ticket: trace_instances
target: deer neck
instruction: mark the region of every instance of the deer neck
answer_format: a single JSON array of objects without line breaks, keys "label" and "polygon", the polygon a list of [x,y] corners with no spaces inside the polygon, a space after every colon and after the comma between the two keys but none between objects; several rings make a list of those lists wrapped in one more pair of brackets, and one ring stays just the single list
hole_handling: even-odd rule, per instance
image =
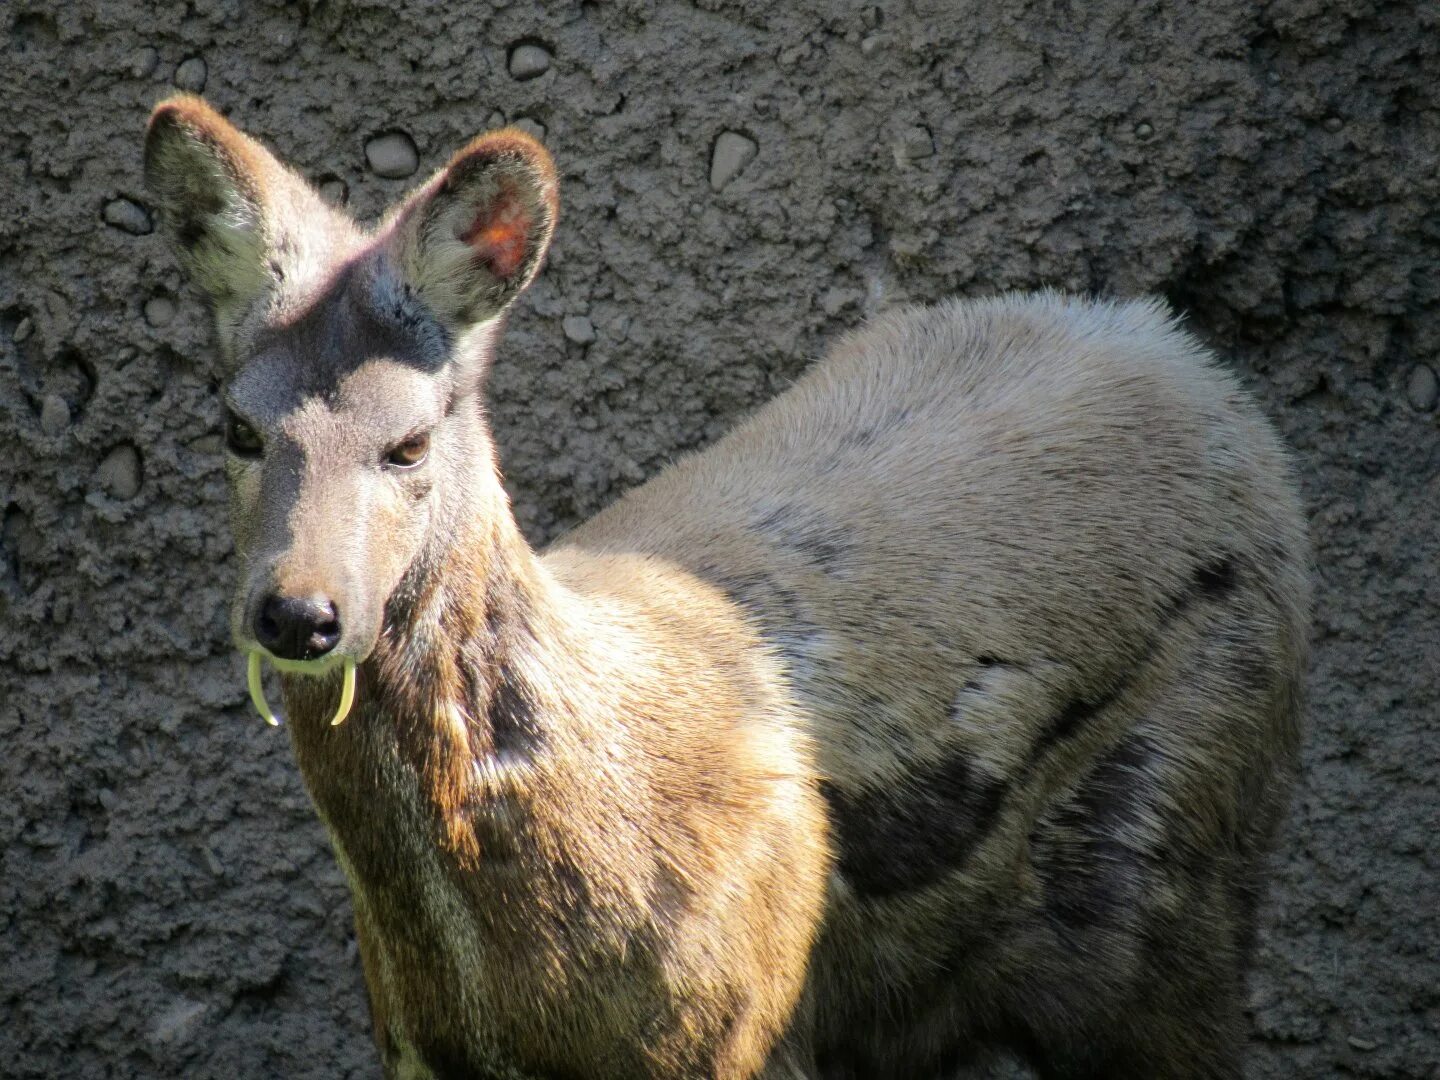
[{"label": "deer neck", "polygon": [[356,874],[363,878],[383,876],[399,848],[441,853],[451,869],[478,873],[513,861],[539,777],[571,761],[575,734],[562,723],[569,694],[559,687],[547,657],[567,634],[553,602],[554,591],[511,517],[497,479],[484,507],[470,507],[463,532],[414,568],[388,605],[386,625],[371,655],[359,667],[355,710],[340,727],[328,726],[336,695],[335,680],[284,679],[284,692],[297,759],[321,815]]}]

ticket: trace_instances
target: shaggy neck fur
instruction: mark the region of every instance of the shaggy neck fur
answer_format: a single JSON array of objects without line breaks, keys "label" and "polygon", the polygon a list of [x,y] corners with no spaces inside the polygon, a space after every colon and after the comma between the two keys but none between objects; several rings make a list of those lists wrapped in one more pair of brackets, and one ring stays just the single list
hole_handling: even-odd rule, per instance
[{"label": "shaggy neck fur", "polygon": [[[708,609],[669,572],[643,560],[642,592],[625,595],[591,587],[589,574],[612,574],[611,556],[542,565],[518,534],[496,478],[464,537],[417,571],[393,598],[387,628],[360,672],[356,709],[341,727],[328,727],[339,680],[284,680],[292,740],[305,779],[351,883],[379,1041],[400,1037],[430,1062],[453,1061],[461,1074],[491,1053],[539,1074],[628,1077],[749,1076],[786,1026],[800,991],[823,884],[823,823],[765,660],[746,630],[722,609]],[[773,989],[754,974],[777,961],[786,972]],[[724,891],[704,890],[719,874],[731,883]]]},{"label": "shaggy neck fur", "polygon": [[[559,714],[550,672],[541,661],[537,636],[561,633],[547,596],[551,590],[509,514],[502,491],[490,490],[460,517],[467,526],[457,539],[419,560],[387,605],[387,617],[378,642],[359,670],[356,714],[340,727],[329,729],[325,709],[332,708],[336,681],[286,677],[284,691],[299,762],[323,815],[351,859],[368,847],[363,835],[385,830],[385,820],[407,819],[404,826],[431,834],[460,869],[473,872],[514,856],[517,837],[488,825],[494,804],[529,799],[537,757],[561,755],[567,731],[552,724]],[[366,878],[366,867],[357,861],[355,869]]]}]

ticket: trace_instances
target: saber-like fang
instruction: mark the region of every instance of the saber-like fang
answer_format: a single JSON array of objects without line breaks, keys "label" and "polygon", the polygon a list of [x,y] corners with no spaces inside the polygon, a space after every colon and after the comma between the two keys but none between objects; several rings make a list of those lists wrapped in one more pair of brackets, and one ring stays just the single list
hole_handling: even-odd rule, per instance
[{"label": "saber-like fang", "polygon": [[[249,653],[247,669],[247,682],[251,701],[259,715],[271,726],[278,726],[280,722],[266,700],[262,683],[262,652],[256,650]],[[345,657],[343,663],[343,673],[340,700],[329,726],[338,726],[346,719],[353,706],[356,687],[356,664],[353,658]]]}]

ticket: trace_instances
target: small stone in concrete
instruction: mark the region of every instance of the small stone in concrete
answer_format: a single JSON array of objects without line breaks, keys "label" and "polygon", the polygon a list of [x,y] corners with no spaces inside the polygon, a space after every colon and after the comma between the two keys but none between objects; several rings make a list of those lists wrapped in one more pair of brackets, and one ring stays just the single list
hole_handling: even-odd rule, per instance
[{"label": "small stone in concrete", "polygon": [[130,199],[121,197],[107,203],[103,211],[103,218],[107,224],[133,235],[143,235],[152,232],[153,226],[150,214],[146,209]]},{"label": "small stone in concrete", "polygon": [[172,1044],[187,1042],[195,1032],[207,1009],[203,1003],[197,1002],[182,998],[178,1000],[157,1019],[149,1035],[153,1042],[161,1044]]},{"label": "small stone in concrete", "polygon": [[411,176],[418,167],[418,152],[412,138],[403,131],[392,131],[377,136],[366,142],[365,151],[368,164],[374,173],[382,178],[397,179]]},{"label": "small stone in concrete", "polygon": [[172,322],[176,312],[175,304],[168,297],[162,295],[153,297],[146,302],[144,308],[144,314],[147,322],[150,326],[158,328],[166,326]]},{"label": "small stone in concrete", "polygon": [[562,327],[567,338],[573,342],[584,345],[596,341],[596,333],[592,322],[586,315],[564,317]]},{"label": "small stone in concrete", "polygon": [[1150,123],[1143,121],[1136,124],[1133,130],[1135,137],[1143,141],[1153,137],[1154,129]]},{"label": "small stone in concrete", "polygon": [[534,44],[522,44],[514,47],[509,54],[508,69],[512,77],[519,81],[525,81],[539,77],[549,70],[552,55],[544,47]]},{"label": "small stone in concrete", "polygon": [[153,74],[158,65],[160,57],[158,52],[155,48],[146,46],[140,49],[135,53],[131,66],[131,74],[137,78],[144,78]]},{"label": "small stone in concrete", "polygon": [[174,75],[174,83],[177,88],[188,92],[199,93],[205,88],[208,76],[208,70],[207,65],[203,57],[195,56],[186,59],[178,66]]},{"label": "small stone in concrete", "polygon": [[518,129],[527,133],[537,140],[543,142],[547,133],[547,129],[541,122],[529,117],[523,117],[516,120],[513,126]]},{"label": "small stone in concrete", "polygon": [[33,320],[27,316],[22,318],[16,327],[12,335],[12,341],[17,344],[23,343],[32,335],[34,328]]},{"label": "small stone in concrete", "polygon": [[101,487],[114,498],[125,500],[133,499],[141,487],[141,464],[138,451],[131,445],[122,445],[113,449],[100,464],[95,475]]},{"label": "small stone in concrete", "polygon": [[345,205],[348,200],[348,186],[342,179],[331,177],[320,181],[319,186],[319,192],[322,198],[331,206],[340,207]]},{"label": "small stone in concrete", "polygon": [[897,164],[903,167],[908,162],[934,156],[934,144],[932,135],[929,129],[921,125],[908,127],[901,135],[894,146],[894,154]]},{"label": "small stone in concrete", "polygon": [[42,401],[39,421],[42,432],[48,436],[57,436],[64,432],[70,423],[71,415],[69,406],[62,396],[54,393],[46,394]]},{"label": "small stone in concrete", "polygon": [[1344,125],[1344,121],[1341,117],[1332,115],[1326,118],[1323,122],[1324,129],[1328,132],[1334,133],[1340,131]]},{"label": "small stone in concrete", "polygon": [[829,288],[821,298],[821,306],[827,316],[833,317],[847,307],[860,304],[865,297],[859,290],[837,287]]},{"label": "small stone in concrete", "polygon": [[757,143],[745,135],[732,131],[724,131],[717,138],[713,149],[709,181],[713,190],[721,190],[743,171],[759,152]]},{"label": "small stone in concrete", "polygon": [[1407,396],[1412,406],[1421,411],[1432,411],[1440,400],[1440,380],[1433,369],[1423,364],[1417,364],[1412,370],[1407,383]]},{"label": "small stone in concrete", "polygon": [[1355,1049],[1364,1052],[1372,1051],[1378,1048],[1379,1044],[1377,1041],[1359,1036],[1352,1035],[1347,1038],[1348,1044]]}]

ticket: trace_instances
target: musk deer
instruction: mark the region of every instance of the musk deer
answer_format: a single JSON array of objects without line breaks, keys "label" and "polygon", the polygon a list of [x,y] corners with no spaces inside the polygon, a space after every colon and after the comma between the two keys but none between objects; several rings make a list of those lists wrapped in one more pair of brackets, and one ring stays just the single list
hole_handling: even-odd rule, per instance
[{"label": "musk deer", "polygon": [[540,267],[557,216],[557,178],[545,149],[515,129],[479,136],[372,229],[359,227],[197,97],[176,97],[156,107],[146,137],[146,176],[189,277],[212,298],[221,357],[238,576],[231,623],[240,650],[276,662],[298,766],[350,884],[376,1039],[387,1076],[643,1079],[947,1077],[996,1048],[1019,1055],[1044,1077],[1239,1077],[1243,983],[1265,863],[1296,765],[1308,598],[1304,528],[1286,455],[1253,401],[1157,303],[1014,295],[891,311],[849,336],[797,383],[710,448],[681,460],[539,554],[520,536],[500,481],[482,394],[504,313]]}]

